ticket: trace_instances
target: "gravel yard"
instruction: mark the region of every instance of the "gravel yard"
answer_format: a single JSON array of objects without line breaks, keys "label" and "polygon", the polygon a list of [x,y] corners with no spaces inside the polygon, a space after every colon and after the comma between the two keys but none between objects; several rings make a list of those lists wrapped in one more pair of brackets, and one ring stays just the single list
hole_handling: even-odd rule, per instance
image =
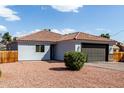
[{"label": "gravel yard", "polygon": [[52,63],[44,61],[31,62],[30,60],[30,62],[14,63],[12,63],[0,64],[0,69],[1,69],[3,74],[1,78],[0,79],[0,87],[27,87],[25,88],[33,87],[37,87],[41,88],[46,87],[46,88],[51,87],[63,88],[68,87],[124,87],[124,72],[115,70],[100,68],[98,67],[85,65],[81,71],[68,71],[65,67],[63,63],[57,63],[52,62]]}]

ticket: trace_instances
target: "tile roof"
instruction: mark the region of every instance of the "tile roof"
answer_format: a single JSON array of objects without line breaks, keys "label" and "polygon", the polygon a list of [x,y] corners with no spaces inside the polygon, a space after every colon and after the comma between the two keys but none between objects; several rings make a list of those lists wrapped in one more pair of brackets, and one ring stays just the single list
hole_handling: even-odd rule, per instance
[{"label": "tile roof", "polygon": [[45,30],[43,31],[37,32],[29,35],[18,38],[17,40],[20,40],[24,41],[22,40],[31,41],[51,41],[55,42],[58,41],[73,40],[85,40],[100,41],[115,41],[110,39],[109,39],[98,36],[93,35],[81,32],[77,32],[63,35],[49,31]]},{"label": "tile roof", "polygon": [[76,33],[71,33],[66,35],[62,35],[64,36],[60,39],[60,41],[69,40],[85,40],[98,41],[114,41],[114,40],[101,37],[102,36],[97,36],[85,33],[81,32],[74,32]]},{"label": "tile roof", "polygon": [[45,31],[41,31],[34,33],[33,33],[29,35],[24,36],[19,38],[17,38],[17,41],[21,40],[21,41],[25,40],[26,41],[57,41],[60,37],[61,39],[61,36],[63,35],[52,32],[44,30]]}]

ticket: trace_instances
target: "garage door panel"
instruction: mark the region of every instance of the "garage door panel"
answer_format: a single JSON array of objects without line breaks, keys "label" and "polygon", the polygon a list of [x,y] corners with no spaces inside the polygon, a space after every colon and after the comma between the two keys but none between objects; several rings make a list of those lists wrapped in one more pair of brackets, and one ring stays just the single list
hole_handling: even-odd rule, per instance
[{"label": "garage door panel", "polygon": [[[86,46],[85,44],[84,48],[82,45],[82,52],[83,52],[88,54],[88,61],[105,61],[106,59],[106,46],[104,45],[96,45],[98,46],[94,45],[88,45]],[[96,46],[96,47],[95,48],[95,46]]]},{"label": "garage door panel", "polygon": [[84,50],[82,51],[88,54],[88,61],[101,61],[105,60],[105,49],[103,48],[104,49],[100,48],[101,49],[95,48],[85,48],[81,49]]}]

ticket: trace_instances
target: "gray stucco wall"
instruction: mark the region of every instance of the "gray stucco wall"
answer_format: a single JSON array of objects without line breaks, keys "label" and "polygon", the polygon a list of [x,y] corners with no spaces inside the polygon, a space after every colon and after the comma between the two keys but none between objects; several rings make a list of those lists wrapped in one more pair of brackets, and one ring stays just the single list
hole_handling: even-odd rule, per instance
[{"label": "gray stucco wall", "polygon": [[63,42],[58,42],[56,46],[55,59],[59,60],[63,60],[64,58],[64,53],[68,51],[75,51],[75,43],[72,41],[61,41]]}]

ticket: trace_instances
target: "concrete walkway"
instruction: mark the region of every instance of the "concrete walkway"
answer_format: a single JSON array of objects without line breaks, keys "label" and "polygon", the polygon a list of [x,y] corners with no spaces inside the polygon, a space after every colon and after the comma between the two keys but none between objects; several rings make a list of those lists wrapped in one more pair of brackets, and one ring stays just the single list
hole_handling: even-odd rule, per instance
[{"label": "concrete walkway", "polygon": [[111,69],[115,70],[124,71],[124,61],[123,63],[121,62],[90,62],[85,64],[87,65],[99,67]]}]

